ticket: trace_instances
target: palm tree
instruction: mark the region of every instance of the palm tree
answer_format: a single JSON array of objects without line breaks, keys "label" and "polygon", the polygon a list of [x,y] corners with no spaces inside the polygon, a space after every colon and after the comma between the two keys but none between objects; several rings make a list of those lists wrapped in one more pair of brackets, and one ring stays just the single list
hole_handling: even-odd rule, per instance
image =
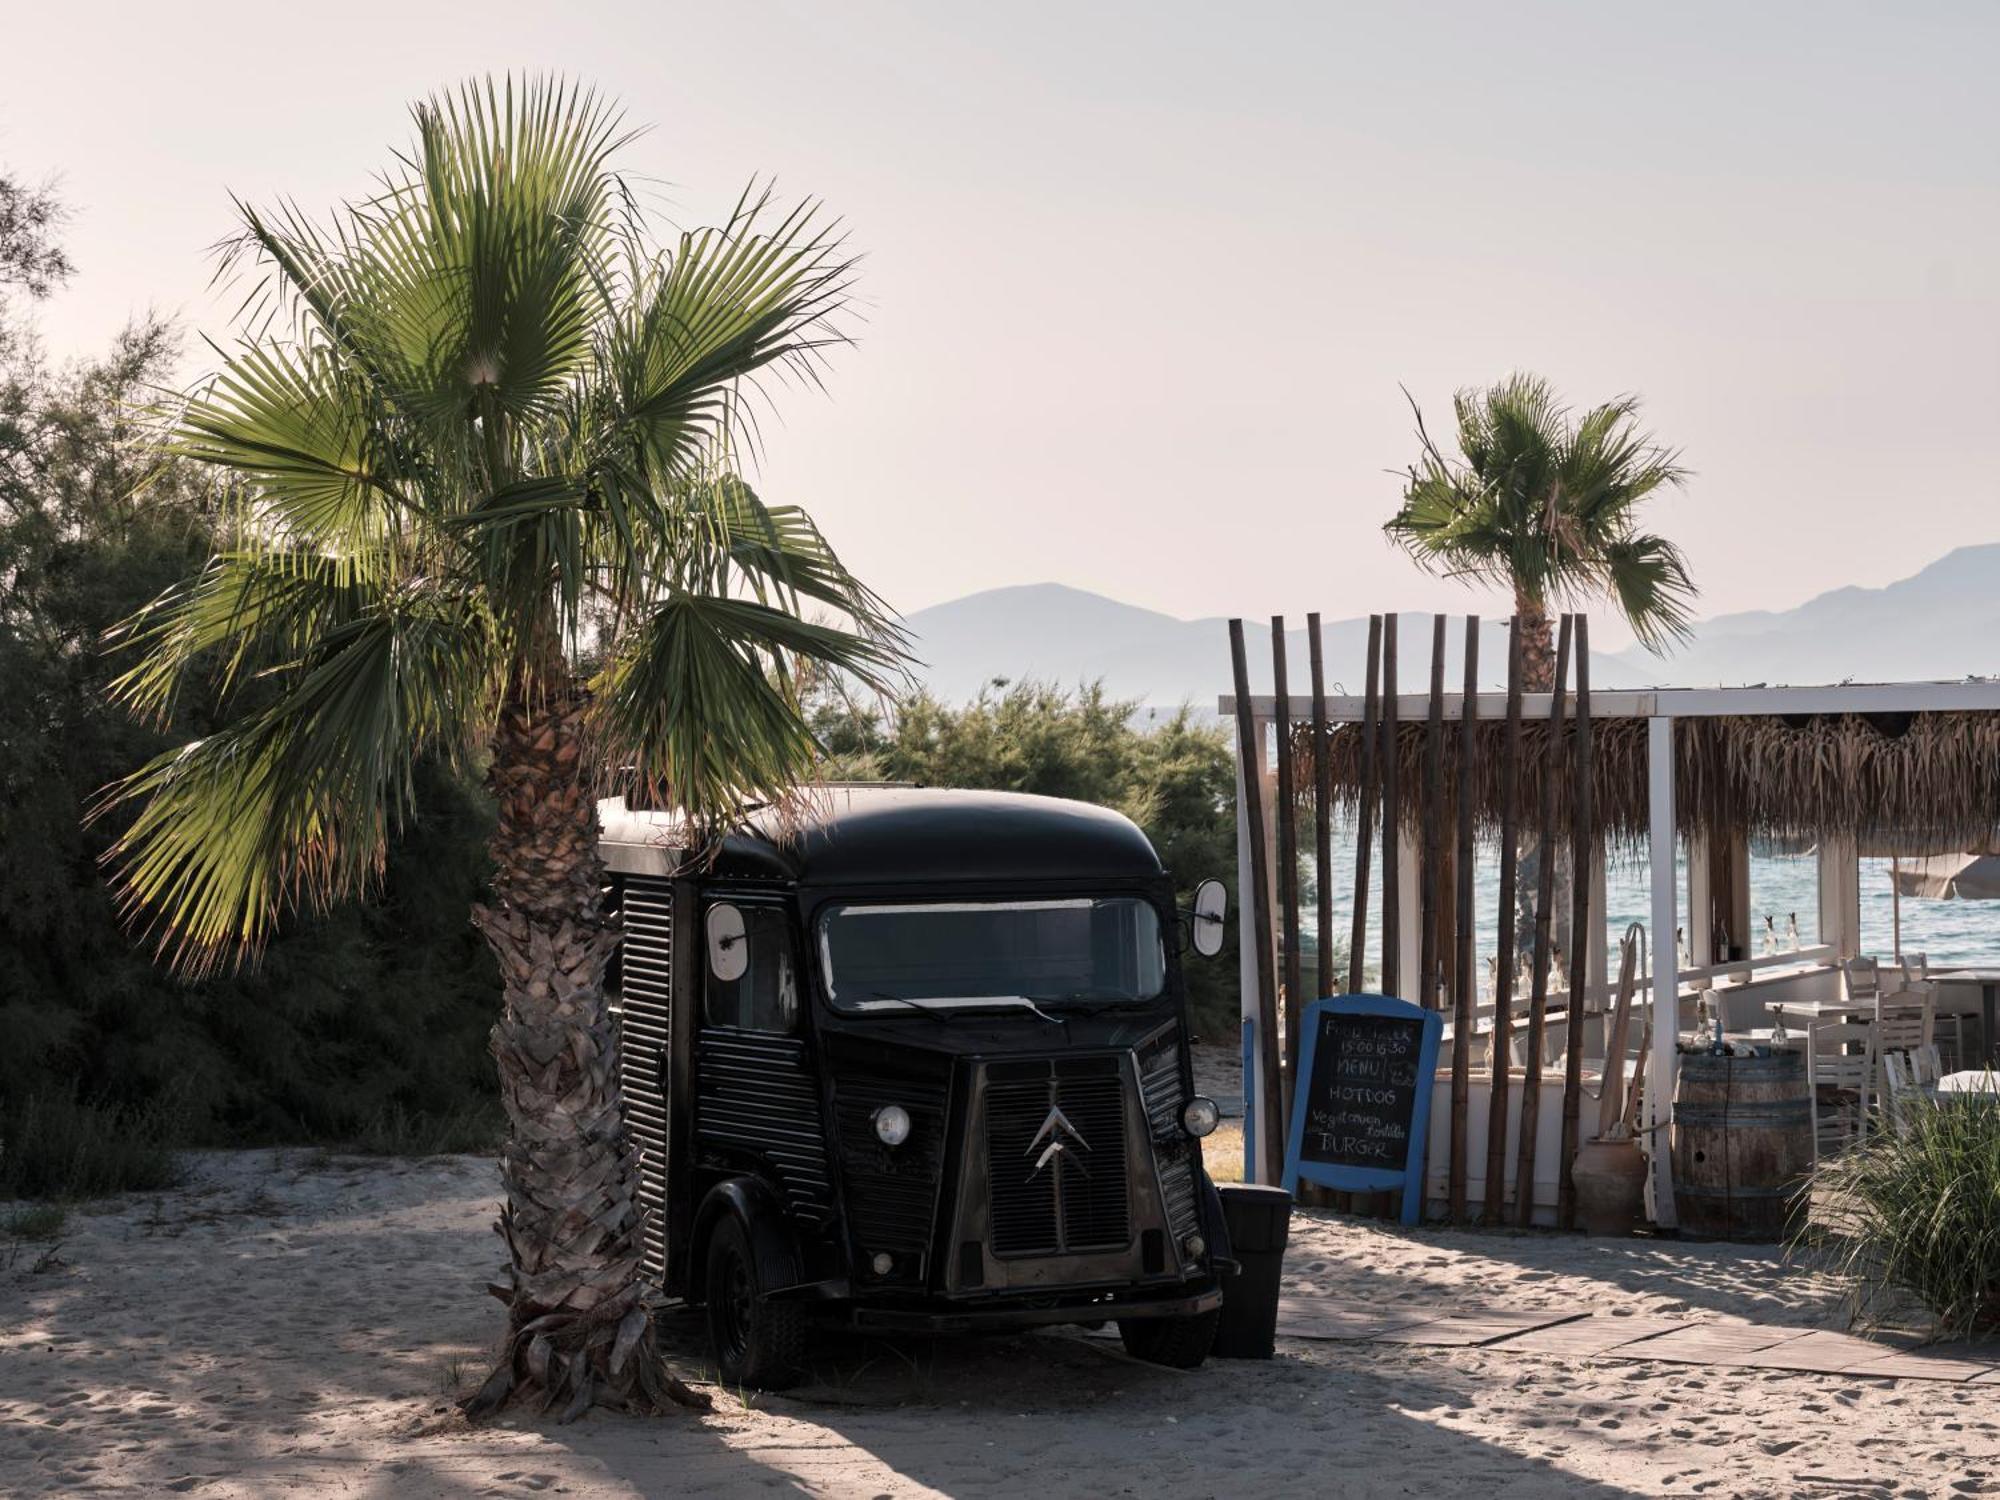
[{"label": "palm tree", "polygon": [[1400,508],[1384,530],[1427,568],[1511,591],[1524,633],[1524,687],[1543,692],[1554,686],[1549,607],[1606,597],[1621,612],[1641,642],[1658,654],[1686,635],[1695,588],[1676,545],[1637,526],[1639,508],[1656,490],[1683,485],[1689,472],[1637,425],[1638,399],[1625,396],[1593,408],[1575,421],[1544,378],[1517,373],[1484,391],[1462,390],[1454,398],[1459,458],[1439,451],[1414,404],[1422,456],[1408,471]]},{"label": "palm tree", "polygon": [[658,1360],[642,1287],[635,1154],[624,1125],[603,976],[619,933],[602,906],[595,797],[629,787],[683,811],[696,848],[755,802],[789,798],[810,774],[815,748],[799,702],[806,675],[845,672],[879,688],[901,671],[903,639],[888,609],[848,573],[803,511],[765,503],[732,471],[760,374],[813,377],[846,298],[852,263],[813,207],[777,212],[766,194],[747,194],[724,225],[656,244],[611,158],[630,138],[608,104],[563,81],[486,81],[416,106],[416,141],[369,197],[322,223],[240,205],[244,229],[224,262],[255,269],[243,341],[169,417],[167,453],[214,469],[233,507],[233,546],[122,627],[117,643],[137,656],[114,690],[139,713],[165,715],[191,672],[220,672],[227,691],[222,726],[108,788],[105,807],[131,810],[111,857],[124,902],[170,963],[194,972],[253,953],[284,915],[366,891],[393,828],[411,813],[412,769],[425,756],[485,774],[497,805],[491,898],[471,914],[497,956],[504,994],[492,1041],[509,1130],[501,1161],[508,1267],[491,1288],[510,1310],[508,1353],[468,1408],[481,1414],[528,1390],[576,1415],[594,1401],[642,1407],[695,1399]]}]

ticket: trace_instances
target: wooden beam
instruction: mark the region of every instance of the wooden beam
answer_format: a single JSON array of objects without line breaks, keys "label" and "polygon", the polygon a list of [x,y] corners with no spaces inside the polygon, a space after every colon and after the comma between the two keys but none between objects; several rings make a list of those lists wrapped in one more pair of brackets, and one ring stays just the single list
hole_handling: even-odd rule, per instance
[{"label": "wooden beam", "polygon": [[1377,747],[1383,620],[1380,615],[1370,615],[1363,705],[1361,765],[1348,991],[1355,994],[1363,989],[1371,849],[1375,818]]},{"label": "wooden beam", "polygon": [[[1537,864],[1537,896],[1534,930],[1534,962],[1517,1157],[1515,1217],[1518,1226],[1532,1223],[1536,1150],[1552,937],[1551,926],[1556,850],[1555,825],[1555,793],[1558,777],[1545,776],[1538,829]],[[1572,638],[1572,617],[1564,615],[1560,624],[1555,684],[1550,700],[1546,752],[1551,764],[1557,763],[1561,740],[1564,700]]]},{"label": "wooden beam", "polygon": [[1284,1021],[1282,1072],[1287,1131],[1293,1076],[1299,1053],[1299,1033],[1303,1009],[1299,920],[1296,783],[1289,702],[1285,617],[1273,615],[1271,622],[1274,686],[1279,709],[1274,721],[1276,753],[1275,833],[1278,912],[1282,945],[1282,1006]]},{"label": "wooden beam", "polygon": [[[1455,781],[1458,788],[1455,926],[1457,960],[1454,977],[1454,1035],[1451,1060],[1451,1106],[1448,1193],[1449,1214],[1455,1223],[1466,1218],[1470,1051],[1475,1020],[1477,986],[1474,863],[1474,799],[1471,789],[1476,751],[1477,719],[1469,715],[1463,719]],[[1467,616],[1464,647],[1464,688],[1468,702],[1476,695],[1479,646],[1479,617]]]},{"label": "wooden beam", "polygon": [[1644,1089],[1653,1222],[1663,1229],[1678,1227],[1668,1136],[1679,1030],[1678,958],[1672,942],[1677,921],[1674,720],[1663,716],[1649,721],[1648,741],[1651,889],[1651,964],[1653,987],[1644,1052],[1651,1064]]},{"label": "wooden beam", "polygon": [[[1272,945],[1271,897],[1265,856],[1262,799],[1263,772],[1260,739],[1249,701],[1243,625],[1239,618],[1228,622],[1232,669],[1239,700],[1245,707],[1237,716],[1240,783],[1245,805],[1237,811],[1248,830],[1251,881],[1250,906],[1258,956],[1257,1070],[1258,1154],[1263,1164],[1282,1162],[1284,1152],[1277,1015],[1276,979],[1271,961]],[[1276,1171],[1267,1165],[1259,1174],[1259,1181],[1275,1181]]]},{"label": "wooden beam", "polygon": [[1377,752],[1381,797],[1380,819],[1382,843],[1381,993],[1401,999],[1400,947],[1400,859],[1399,840],[1401,817],[1397,770],[1400,757],[1395,752],[1399,728],[1397,705],[1397,616],[1393,612],[1384,616],[1381,704],[1381,729]]},{"label": "wooden beam", "polygon": [[1561,1142],[1559,1161],[1558,1228],[1568,1230],[1575,1227],[1574,1163],[1580,1136],[1581,1071],[1589,977],[1592,876],[1594,857],[1594,803],[1591,737],[1588,616],[1579,613],[1575,618],[1576,685],[1573,732],[1575,777],[1571,867],[1573,893]]},{"label": "wooden beam", "polygon": [[1488,1225],[1500,1223],[1504,1207],[1509,1081],[1511,1066],[1512,1009],[1515,989],[1519,773],[1522,714],[1522,625],[1517,616],[1509,621],[1507,696],[1502,758],[1502,799],[1496,989],[1490,1048],[1491,1089],[1483,1218]]},{"label": "wooden beam", "polygon": [[1319,613],[1310,611],[1307,617],[1310,679],[1313,703],[1311,730],[1315,845],[1314,850],[1317,967],[1314,999],[1334,995],[1337,984],[1333,939],[1332,862],[1332,797],[1321,624]]},{"label": "wooden beam", "polygon": [[[2000,712],[2000,679],[1969,679],[1954,683],[1905,683],[1753,688],[1665,688],[1598,691],[1594,696],[1594,713],[1597,719],[1671,717],[1678,718],[1941,712]],[[1329,698],[1329,715],[1334,722],[1352,722],[1359,718],[1360,700],[1336,694]],[[1525,710],[1530,718],[1546,714],[1548,694],[1534,693],[1525,696]],[[1504,707],[1499,694],[1485,694],[1477,709],[1482,717],[1491,717]],[[1404,716],[1427,710],[1427,699],[1412,693],[1398,707]],[[1262,717],[1270,717],[1274,708],[1270,697],[1258,697],[1254,703]],[[1446,701],[1446,718],[1458,718],[1461,710],[1456,693]],[[1233,715],[1234,700],[1224,695],[1218,711]],[[1294,712],[1303,713],[1306,707],[1302,700]]]},{"label": "wooden beam", "polygon": [[1438,976],[1442,902],[1443,782],[1442,772],[1443,714],[1447,620],[1442,614],[1434,616],[1429,700],[1425,736],[1425,782],[1421,812],[1422,819],[1420,965],[1418,985],[1419,1003],[1426,1009],[1439,1009]]}]

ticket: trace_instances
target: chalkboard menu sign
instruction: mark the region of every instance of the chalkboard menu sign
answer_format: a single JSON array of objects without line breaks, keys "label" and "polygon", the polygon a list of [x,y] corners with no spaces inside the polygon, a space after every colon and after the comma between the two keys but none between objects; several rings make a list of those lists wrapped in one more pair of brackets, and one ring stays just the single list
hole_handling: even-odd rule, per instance
[{"label": "chalkboard menu sign", "polygon": [[1427,1127],[1442,1014],[1385,996],[1353,995],[1315,1001],[1306,1008],[1283,1185],[1295,1192],[1300,1179],[1343,1190],[1403,1189],[1403,1222],[1416,1223],[1421,1210]]}]

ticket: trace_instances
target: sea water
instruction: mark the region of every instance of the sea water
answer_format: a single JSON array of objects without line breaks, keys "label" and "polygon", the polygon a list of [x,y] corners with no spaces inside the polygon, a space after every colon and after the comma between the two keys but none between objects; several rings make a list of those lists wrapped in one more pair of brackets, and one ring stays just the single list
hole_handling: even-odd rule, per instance
[{"label": "sea water", "polygon": [[[2000,965],[2000,902],[1946,901],[1904,897],[1900,904],[1902,952],[1926,954],[1931,966]],[[1818,869],[1816,856],[1780,856],[1753,852],[1749,861],[1751,931],[1729,936],[1749,958],[1762,955],[1766,915],[1771,916],[1780,951],[1789,947],[1788,921],[1795,913],[1801,944],[1811,946],[1819,941]],[[1650,866],[1643,854],[1614,854],[1607,869],[1605,917],[1612,975],[1616,975],[1618,941],[1632,922],[1651,929]],[[1861,951],[1888,960],[1894,955],[1895,908],[1889,858],[1864,858],[1860,863]],[[1481,986],[1486,985],[1486,961],[1497,952],[1499,856],[1496,843],[1482,843],[1474,853],[1477,960]],[[1332,878],[1334,939],[1344,947],[1351,935],[1355,860],[1354,830],[1351,824],[1334,828]],[[1365,968],[1370,975],[1380,972],[1380,836],[1371,851]],[[1311,828],[1302,828],[1301,924],[1310,930],[1317,908],[1312,883]],[[1684,849],[1677,860],[1680,921],[1687,921],[1687,873]],[[1533,934],[1517,933],[1517,951],[1526,953]],[[1418,920],[1415,910],[1401,914],[1406,926]],[[1442,899],[1455,902],[1455,891],[1446,891]],[[1648,931],[1648,952],[1658,951]]]}]

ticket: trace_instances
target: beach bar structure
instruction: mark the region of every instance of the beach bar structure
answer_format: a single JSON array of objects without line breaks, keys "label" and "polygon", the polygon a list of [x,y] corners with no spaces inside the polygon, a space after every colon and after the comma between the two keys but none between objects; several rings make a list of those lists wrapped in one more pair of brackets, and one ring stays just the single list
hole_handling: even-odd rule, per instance
[{"label": "beach bar structure", "polygon": [[[1601,1080],[1609,996],[1603,877],[1606,857],[1644,858],[1650,871],[1649,965],[1638,992],[1650,1014],[1640,1135],[1648,1150],[1647,1213],[1660,1228],[1676,1226],[1667,1126],[1676,1084],[1676,1045],[1704,990],[1719,996],[1729,1030],[1771,1025],[1772,1005],[1841,997],[1842,963],[1861,952],[1861,858],[2000,848],[2000,679],[1956,682],[1596,691],[1590,694],[1592,894],[1582,1005],[1587,1080]],[[1416,1000],[1423,957],[1443,966],[1467,950],[1451,938],[1450,872],[1426,869],[1468,791],[1475,825],[1489,847],[1500,824],[1504,693],[1402,693],[1378,706],[1387,731],[1364,744],[1369,705],[1360,695],[1252,696],[1242,717],[1234,695],[1219,700],[1262,784],[1251,792],[1240,754],[1238,812],[1240,957],[1245,1035],[1246,1179],[1275,1182],[1283,1153],[1257,1121],[1267,1119],[1275,1049],[1256,1036],[1266,1015],[1296,1010],[1297,998],[1259,1002],[1266,976],[1300,975],[1281,942],[1301,924],[1274,905],[1296,882],[1277,879],[1279,808],[1289,792],[1295,817],[1311,822],[1316,795],[1351,818],[1366,784],[1380,792],[1384,735],[1394,734],[1395,818],[1394,902],[1399,914],[1381,967],[1402,977],[1399,993]],[[1814,853],[1819,877],[1816,935],[1802,912],[1799,950],[1754,955],[1748,869],[1753,839]],[[1551,743],[1548,692],[1522,695],[1518,807],[1537,809],[1550,776],[1560,848],[1567,848],[1580,796],[1567,736]],[[1554,1223],[1561,1107],[1540,1103],[1532,1222]],[[1939,976],[1991,1055],[1996,974],[1953,977]],[[1433,1091],[1429,1208],[1440,1213],[1449,1085],[1442,1060]],[[1484,1163],[1487,1098],[1474,1084],[1468,1161]],[[1548,1048],[1560,1049],[1570,996],[1549,995]],[[1481,996],[1475,1027],[1490,1036],[1493,999]],[[1548,1067],[1541,1087],[1559,1099],[1563,1070]],[[1522,1090],[1517,1070],[1509,1129],[1518,1133]],[[1255,799],[1265,825],[1254,838],[1245,809]],[[1354,871],[1333,870],[1324,877],[1345,890]],[[1438,788],[1448,809],[1421,805]],[[1423,934],[1427,911],[1446,930]],[[1675,935],[1683,929],[1690,962],[1683,963]],[[1253,849],[1270,867],[1255,880]],[[1487,954],[1468,981],[1477,993]],[[1271,892],[1260,915],[1252,890]],[[1468,702],[1477,722],[1464,732]]]}]

